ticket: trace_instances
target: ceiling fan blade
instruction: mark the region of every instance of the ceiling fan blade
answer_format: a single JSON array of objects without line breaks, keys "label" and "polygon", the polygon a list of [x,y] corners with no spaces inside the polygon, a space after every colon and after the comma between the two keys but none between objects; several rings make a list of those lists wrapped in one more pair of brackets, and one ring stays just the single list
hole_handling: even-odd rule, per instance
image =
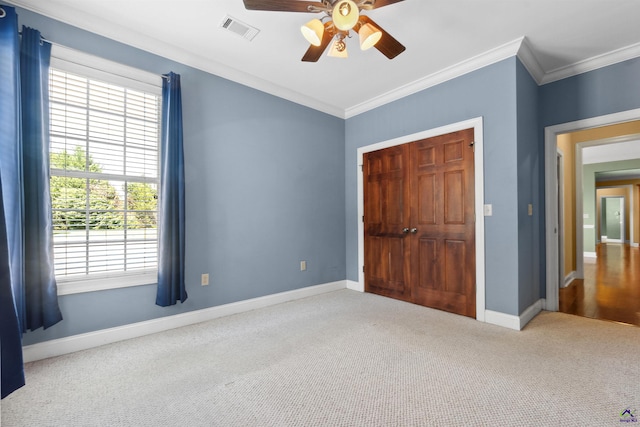
[{"label": "ceiling fan blade", "polygon": [[277,11],[296,12],[310,12],[309,7],[316,8],[324,8],[324,3],[317,1],[282,0],[244,0],[244,5],[247,10]]},{"label": "ceiling fan blade", "polygon": [[378,8],[394,4],[405,0],[367,0],[365,1],[364,1],[362,5],[361,4],[362,9],[369,10]]},{"label": "ceiling fan blade", "polygon": [[373,46],[377,49],[389,59],[393,59],[394,58],[406,50],[406,47],[399,42],[366,15],[360,15],[360,22],[369,23],[371,24],[382,32],[382,38]]},{"label": "ceiling fan blade", "polygon": [[332,22],[328,22],[324,24],[325,29],[322,40],[320,45],[318,46],[311,45],[304,55],[302,59],[303,62],[317,62],[324,52],[330,43],[334,36],[334,34],[331,30],[333,26]]}]

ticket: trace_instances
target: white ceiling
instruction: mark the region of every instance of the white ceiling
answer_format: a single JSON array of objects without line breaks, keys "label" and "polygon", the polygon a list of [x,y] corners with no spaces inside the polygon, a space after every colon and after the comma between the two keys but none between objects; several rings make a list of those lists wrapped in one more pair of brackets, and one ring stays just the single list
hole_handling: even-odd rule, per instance
[{"label": "white ceiling", "polygon": [[[254,11],[246,11],[242,0],[9,0],[8,2],[70,24],[340,117],[348,117],[453,77],[518,53],[538,83],[544,83],[623,60],[640,56],[640,0],[407,0],[365,13],[407,47],[406,51],[392,61],[374,49],[364,52],[359,50],[357,37],[348,40],[349,59],[323,57],[316,63],[304,63],[300,60],[308,46],[298,27],[319,14]],[[219,27],[226,14],[259,29],[261,33],[251,42]]]},{"label": "white ceiling", "polygon": [[[632,140],[634,141],[617,142],[584,147],[582,151],[583,164],[592,164],[640,159],[640,140]],[[596,182],[600,182],[616,180],[627,180],[640,179],[640,169],[629,169],[625,170],[620,170],[601,172],[595,173]]]},{"label": "white ceiling", "polygon": [[640,140],[635,140],[633,141],[620,142],[584,147],[582,150],[582,156],[583,164],[593,164],[611,162],[634,159],[640,159]]}]

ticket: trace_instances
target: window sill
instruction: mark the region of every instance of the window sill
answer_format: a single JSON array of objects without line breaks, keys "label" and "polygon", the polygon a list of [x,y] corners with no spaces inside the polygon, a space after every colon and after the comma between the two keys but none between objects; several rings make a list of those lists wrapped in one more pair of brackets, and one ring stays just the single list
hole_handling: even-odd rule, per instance
[{"label": "window sill", "polygon": [[117,276],[112,276],[73,281],[67,280],[59,280],[57,286],[59,296],[114,289],[154,284],[157,284],[157,271],[151,271],[138,274],[132,274]]}]

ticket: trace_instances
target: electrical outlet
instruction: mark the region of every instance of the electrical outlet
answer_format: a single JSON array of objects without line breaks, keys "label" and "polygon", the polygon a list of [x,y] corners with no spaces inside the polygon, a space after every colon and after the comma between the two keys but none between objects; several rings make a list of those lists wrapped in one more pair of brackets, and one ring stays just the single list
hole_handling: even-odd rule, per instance
[{"label": "electrical outlet", "polygon": [[300,264],[300,271],[306,271],[307,268],[306,261],[301,261]]},{"label": "electrical outlet", "polygon": [[209,274],[207,273],[205,273],[201,275],[201,285],[203,286],[205,286],[209,285]]}]

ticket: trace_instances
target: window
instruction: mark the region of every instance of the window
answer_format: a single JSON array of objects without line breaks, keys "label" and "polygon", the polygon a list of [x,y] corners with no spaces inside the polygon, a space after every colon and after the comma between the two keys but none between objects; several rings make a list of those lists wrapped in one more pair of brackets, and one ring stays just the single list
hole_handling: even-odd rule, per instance
[{"label": "window", "polygon": [[158,240],[157,227],[158,156],[160,108],[159,88],[152,91],[127,86],[128,79],[102,71],[94,78],[96,68],[84,70],[75,63],[70,66],[64,61],[52,62],[49,78],[50,106],[50,184],[53,220],[54,266],[61,294],[150,283],[156,281]]}]

